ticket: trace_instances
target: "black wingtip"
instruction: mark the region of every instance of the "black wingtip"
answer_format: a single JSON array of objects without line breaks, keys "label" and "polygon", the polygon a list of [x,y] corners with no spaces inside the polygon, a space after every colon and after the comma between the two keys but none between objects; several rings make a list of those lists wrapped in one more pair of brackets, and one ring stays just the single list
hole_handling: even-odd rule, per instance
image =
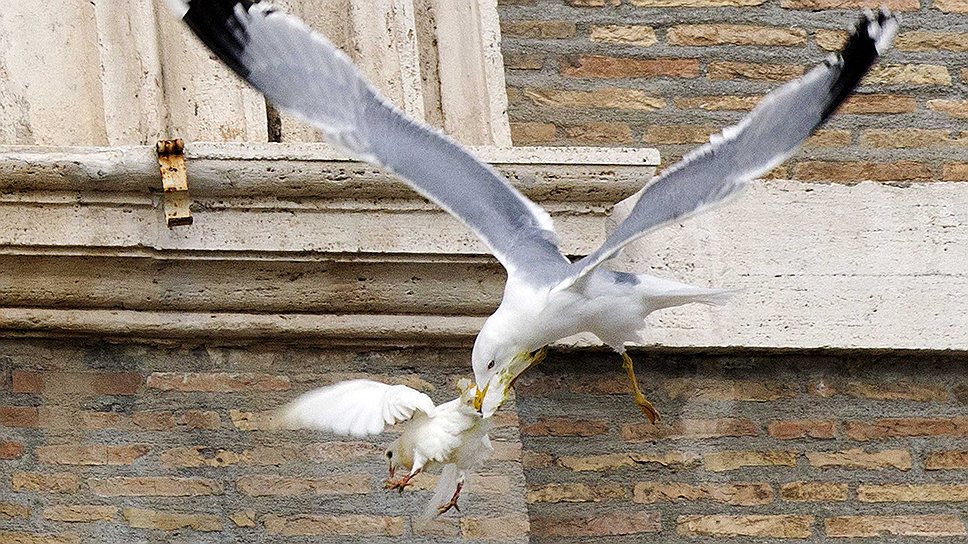
[{"label": "black wingtip", "polygon": [[242,55],[249,38],[246,30],[245,19],[251,16],[251,9],[255,3],[251,0],[186,0],[179,0],[188,5],[182,18],[191,29],[221,60],[242,77],[247,77],[249,70],[242,63]]},{"label": "black wingtip", "polygon": [[899,25],[898,17],[885,8],[881,8],[876,14],[867,9],[856,24],[842,50],[830,61],[831,65],[840,64],[840,75],[830,89],[830,100],[823,114],[823,120],[827,119],[855,89],[880,55],[889,48],[898,29]]}]

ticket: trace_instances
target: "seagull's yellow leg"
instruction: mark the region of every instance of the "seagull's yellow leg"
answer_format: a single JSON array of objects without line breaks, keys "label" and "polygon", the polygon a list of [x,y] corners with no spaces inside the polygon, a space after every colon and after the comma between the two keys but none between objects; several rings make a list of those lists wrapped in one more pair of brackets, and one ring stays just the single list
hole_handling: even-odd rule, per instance
[{"label": "seagull's yellow leg", "polygon": [[627,374],[633,390],[634,401],[653,424],[658,420],[660,416],[658,411],[654,407],[645,397],[639,387],[637,379],[635,375],[633,362],[626,352],[622,351],[621,355],[623,360],[623,367]]}]

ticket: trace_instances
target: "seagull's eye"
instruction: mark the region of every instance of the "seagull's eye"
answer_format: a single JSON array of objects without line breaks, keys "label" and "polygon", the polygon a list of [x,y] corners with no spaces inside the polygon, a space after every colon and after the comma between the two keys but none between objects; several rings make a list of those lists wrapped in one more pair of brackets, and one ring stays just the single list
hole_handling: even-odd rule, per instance
[{"label": "seagull's eye", "polygon": [[495,365],[495,361],[493,360],[488,363],[487,368],[489,370],[493,369]]}]

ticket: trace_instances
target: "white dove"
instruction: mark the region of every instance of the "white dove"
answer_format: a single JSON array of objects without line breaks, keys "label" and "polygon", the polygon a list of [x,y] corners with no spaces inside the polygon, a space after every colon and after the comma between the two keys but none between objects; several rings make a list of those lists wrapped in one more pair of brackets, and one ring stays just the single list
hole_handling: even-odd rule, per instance
[{"label": "white dove", "polygon": [[[438,406],[426,394],[404,385],[390,385],[370,380],[361,379],[341,382],[308,392],[281,409],[281,419],[289,427],[310,428],[348,436],[363,437],[382,433],[387,425],[404,423],[403,432],[390,444],[385,453],[389,463],[389,475],[385,488],[403,490],[419,472],[443,466],[434,496],[425,513],[429,515],[441,514],[455,507],[467,476],[489,458],[492,448],[488,435],[491,423],[489,418],[484,418],[473,406],[477,390],[469,380],[462,380],[458,387],[459,397]],[[399,479],[393,479],[400,468],[407,473]]]}]

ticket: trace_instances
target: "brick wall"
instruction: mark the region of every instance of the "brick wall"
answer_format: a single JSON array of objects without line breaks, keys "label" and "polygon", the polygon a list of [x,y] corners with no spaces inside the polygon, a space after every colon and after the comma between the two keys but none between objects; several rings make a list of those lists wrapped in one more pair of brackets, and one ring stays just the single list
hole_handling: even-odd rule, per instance
[{"label": "brick wall", "polygon": [[[716,132],[740,119],[764,94],[819,62],[827,53],[838,48],[862,5],[876,6],[882,2],[815,0],[500,0],[500,7],[513,139],[515,144],[648,146],[659,148],[666,165]],[[854,99],[796,155],[771,175],[784,178],[852,183],[864,179],[885,181],[968,180],[968,102],[964,96],[968,75],[968,4],[962,0],[889,0],[883,3],[902,14],[902,28],[893,51],[869,75]]]},{"label": "brick wall", "polygon": [[968,370],[964,356],[770,355],[737,356],[636,352],[641,380],[665,417],[657,428],[649,425],[631,402],[616,355],[603,351],[552,353],[548,361],[521,379],[516,404],[499,414],[495,457],[472,481],[462,503],[463,511],[427,524],[417,520],[434,480],[424,477],[415,493],[387,493],[380,484],[386,469],[381,453],[389,439],[347,440],[313,432],[267,430],[265,413],[306,389],[360,375],[410,384],[441,400],[450,399],[453,379],[466,373],[466,350],[224,349],[2,340],[0,348],[0,542],[34,543],[211,542],[355,542],[364,537],[373,542],[548,541],[591,542],[604,535],[635,543],[645,536],[667,542],[700,542],[702,536],[792,538],[815,542],[827,537],[861,537],[880,534],[939,538],[968,536]]},{"label": "brick wall", "polygon": [[267,412],[308,389],[351,377],[365,376],[407,384],[427,392],[439,402],[452,399],[457,376],[467,376],[465,351],[359,353],[339,350],[174,349],[96,344],[0,341],[0,543],[43,544],[158,542],[222,543],[227,542],[339,542],[460,541],[486,537],[513,542],[525,541],[528,527],[516,412],[501,413],[495,433],[495,458],[471,480],[461,505],[464,514],[422,523],[419,515],[432,494],[433,478],[419,478],[416,493],[387,493],[381,485],[387,469],[383,452],[393,435],[364,440],[338,438],[316,432],[267,430]]},{"label": "brick wall", "polygon": [[560,354],[519,381],[518,394],[532,541],[543,542],[626,535],[628,542],[642,542],[643,535],[658,542],[697,542],[703,537],[793,539],[817,543],[828,537],[856,538],[892,535],[938,539],[968,536],[968,371],[965,356],[942,358],[798,355],[726,356],[644,353],[637,355],[640,378],[665,417],[657,428],[645,422],[631,403],[616,355]]}]

